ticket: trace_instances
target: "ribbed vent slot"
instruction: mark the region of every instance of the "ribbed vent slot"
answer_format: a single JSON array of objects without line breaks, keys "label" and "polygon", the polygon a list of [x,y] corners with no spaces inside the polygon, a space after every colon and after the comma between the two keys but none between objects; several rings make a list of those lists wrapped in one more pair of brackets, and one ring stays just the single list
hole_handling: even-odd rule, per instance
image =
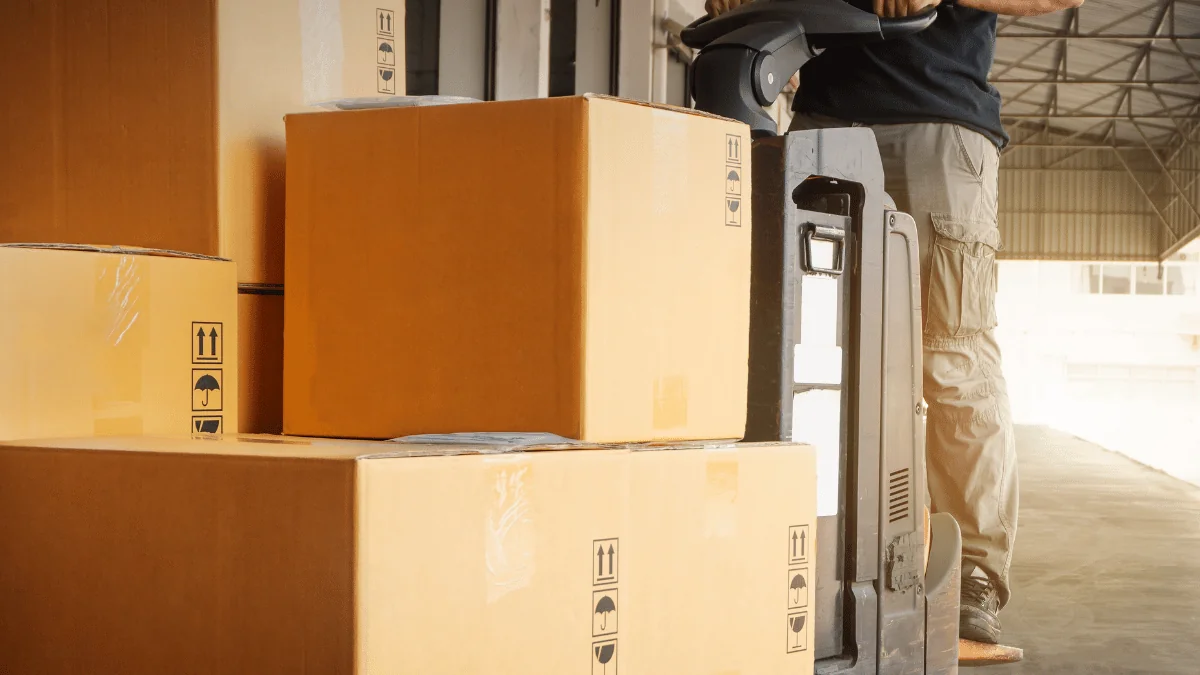
[{"label": "ribbed vent slot", "polygon": [[889,510],[889,522],[893,523],[905,519],[909,514],[910,500],[909,496],[910,490],[910,473],[908,468],[904,468],[890,473],[888,498]]}]

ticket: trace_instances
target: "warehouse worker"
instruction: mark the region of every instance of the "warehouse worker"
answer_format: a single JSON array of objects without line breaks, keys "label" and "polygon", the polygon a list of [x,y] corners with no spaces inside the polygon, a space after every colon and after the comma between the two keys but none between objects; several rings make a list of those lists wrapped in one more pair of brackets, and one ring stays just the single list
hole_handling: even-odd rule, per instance
[{"label": "warehouse worker", "polygon": [[[995,644],[1002,633],[998,614],[1011,598],[1009,576],[1018,516],[1018,475],[1010,407],[995,335],[996,253],[1001,248],[997,212],[999,150],[1009,141],[1000,119],[1001,96],[986,80],[994,59],[997,15],[1032,16],[1080,6],[1084,0],[941,0],[888,0],[848,0],[851,4],[889,18],[911,16],[935,7],[939,15],[931,27],[911,37],[861,46],[831,48],[802,68],[791,130],[870,125],[878,139],[887,189],[899,209],[915,217],[919,231],[924,320],[924,396],[928,403],[927,450],[930,498],[934,511],[952,514],[963,530],[963,570],[960,637]],[[706,10],[714,16],[750,0],[706,0]]]}]

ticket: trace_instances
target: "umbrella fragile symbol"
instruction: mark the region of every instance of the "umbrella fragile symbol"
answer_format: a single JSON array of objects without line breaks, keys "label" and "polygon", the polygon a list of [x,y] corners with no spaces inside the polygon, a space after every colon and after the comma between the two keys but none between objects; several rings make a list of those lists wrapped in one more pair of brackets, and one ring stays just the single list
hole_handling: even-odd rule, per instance
[{"label": "umbrella fragile symbol", "polygon": [[741,192],[740,175],[737,169],[730,169],[727,174],[726,179],[727,183],[726,188],[726,194],[739,195]]},{"label": "umbrella fragile symbol", "polygon": [[209,404],[209,396],[212,391],[221,389],[220,385],[216,378],[211,375],[207,374],[200,377],[196,382],[194,386],[194,390],[204,392],[204,398],[202,404],[206,408]]},{"label": "umbrella fragile symbol", "polygon": [[395,48],[390,38],[377,38],[377,63],[387,66],[395,66]]},{"label": "umbrella fragile symbol", "polygon": [[607,622],[608,614],[616,611],[616,607],[615,603],[611,597],[605,595],[600,599],[595,608],[595,614],[600,615],[600,628],[602,631],[607,630],[606,626]]},{"label": "umbrella fragile symbol", "polygon": [[798,573],[793,576],[790,585],[790,589],[793,594],[793,604],[799,604],[801,600],[803,591],[807,588],[806,582],[803,573]]}]

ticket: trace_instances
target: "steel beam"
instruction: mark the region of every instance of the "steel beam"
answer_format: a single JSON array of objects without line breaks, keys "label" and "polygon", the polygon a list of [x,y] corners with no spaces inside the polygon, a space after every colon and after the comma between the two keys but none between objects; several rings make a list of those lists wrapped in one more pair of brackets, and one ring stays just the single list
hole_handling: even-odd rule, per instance
[{"label": "steel beam", "polygon": [[1157,2],[1152,2],[1149,4],[1145,5],[1089,32],[1092,34],[1102,34],[1110,29],[1123,24],[1132,19],[1153,10],[1158,6]]},{"label": "steel beam", "polygon": [[[1126,80],[1116,79],[1045,79],[1023,78],[995,78],[988,81],[994,84],[1049,85],[1109,85],[1123,87],[1149,88],[1155,86],[1175,86],[1196,87],[1195,83],[1173,79],[1169,80],[1151,80],[1153,81],[1130,79]],[[1188,98],[1197,98],[1197,96],[1192,96]]]},{"label": "steel beam", "polygon": [[[1127,173],[1123,169],[1101,168],[1089,168],[1085,169],[1045,167],[1008,167],[1001,165],[1001,173],[1060,173],[1077,174],[1084,171],[1088,174],[1117,174],[1124,175]],[[1200,174],[1200,169],[1189,169],[1185,170],[1174,170],[1175,173],[1196,174]],[[1157,171],[1141,171],[1141,173],[1152,173],[1157,174]],[[1012,211],[1007,211],[1007,213],[1012,213]]]},{"label": "steel beam", "polygon": [[1001,33],[997,34],[998,39],[1064,40],[1135,40],[1139,41],[1160,40],[1176,40],[1189,41],[1200,40],[1200,34],[1168,35],[1132,34],[1082,34],[1062,35],[1049,33]]},{"label": "steel beam", "polygon": [[[1147,148],[1141,145],[1105,145],[1101,144],[1087,145],[1071,144],[1067,145],[1063,145],[1051,143],[1018,143],[1007,146],[1011,148],[1025,148],[1071,150],[1119,151],[1125,151],[1146,152]],[[1154,150],[1162,151],[1172,149],[1171,146],[1153,146]]]},{"label": "steel beam", "polygon": [[1135,174],[1121,154],[1114,149],[1113,154],[1118,160],[1126,171],[1138,190],[1143,196],[1154,212],[1165,231],[1173,242],[1177,241],[1178,235],[1170,225],[1165,216],[1137,178]]},{"label": "steel beam", "polygon": [[[1049,122],[1055,120],[1106,120],[1111,122],[1122,121],[1127,121],[1132,118],[1128,115],[1060,115],[1033,113],[1007,113],[1001,110],[1001,118],[1011,120],[1043,120]],[[1155,124],[1146,123],[1146,127],[1167,131],[1174,131],[1174,127]],[[1171,119],[1165,116],[1135,116],[1139,121],[1150,120]]]},{"label": "steel beam", "polygon": [[1091,85],[1108,84],[1116,86],[1136,86],[1136,88],[1149,88],[1153,86],[1195,86],[1195,82],[1183,82],[1179,79],[1100,79],[1096,78],[1090,79],[1056,79],[1034,78],[1006,78],[988,79],[993,84],[1082,84]]},{"label": "steel beam", "polygon": [[[1135,58],[1134,63],[1126,79],[1133,80],[1146,61],[1149,51],[1158,35],[1161,31],[1173,0],[1162,0],[1160,8],[1156,13],[1151,25],[1150,36],[1139,56]],[[1113,112],[1117,113],[1126,102],[1131,94],[1131,89],[1125,88]]]},{"label": "steel beam", "polygon": [[[1076,120],[1130,120],[1130,115],[1119,114],[1062,113],[1056,114],[1032,113],[1010,113],[1002,111],[1000,117],[1010,119],[1053,119]],[[1172,120],[1172,116],[1159,114],[1150,115],[1133,115],[1136,120]]]},{"label": "steel beam", "polygon": [[1136,123],[1133,123],[1134,127],[1142,138],[1147,148],[1151,149],[1151,153],[1156,161],[1162,169],[1166,177],[1174,188],[1178,197],[1182,199],[1196,218],[1198,223],[1200,223],[1200,212],[1181,186],[1179,184],[1170,170],[1155,150],[1154,152],[1148,139]]}]

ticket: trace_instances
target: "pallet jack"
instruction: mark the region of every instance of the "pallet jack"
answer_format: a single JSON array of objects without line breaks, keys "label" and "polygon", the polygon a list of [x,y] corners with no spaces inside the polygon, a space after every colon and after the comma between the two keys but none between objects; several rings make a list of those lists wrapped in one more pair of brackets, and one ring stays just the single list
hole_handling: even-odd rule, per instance
[{"label": "pallet jack", "polygon": [[873,132],[864,127],[776,134],[776,122],[764,111],[803,64],[828,47],[907,37],[930,26],[937,11],[900,19],[883,19],[838,0],[758,0],[715,18],[701,18],[680,32],[683,43],[697,52],[692,65],[692,93],[697,109],[746,122],[752,132],[752,289],[749,402],[746,441],[812,441],[818,448],[819,510],[814,614],[816,673],[855,675],[956,674],[960,665],[984,665],[1020,659],[1018,650],[959,642],[958,633],[962,541],[958,525],[949,514],[929,514],[926,504],[924,407],[922,396],[922,336],[919,253],[915,220],[897,209],[885,193],[882,164]]}]

